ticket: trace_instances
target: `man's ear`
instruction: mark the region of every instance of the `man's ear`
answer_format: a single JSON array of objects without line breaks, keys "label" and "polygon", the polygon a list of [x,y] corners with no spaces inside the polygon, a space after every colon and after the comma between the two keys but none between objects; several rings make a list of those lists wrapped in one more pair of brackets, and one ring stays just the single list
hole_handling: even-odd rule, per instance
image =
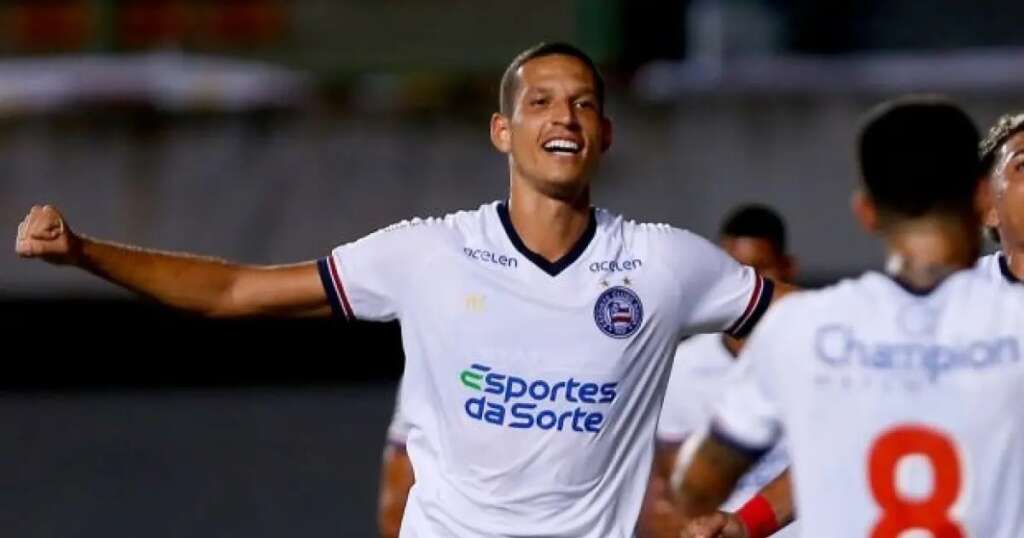
[{"label": "man's ear", "polygon": [[492,143],[497,150],[506,154],[511,151],[511,134],[509,128],[509,119],[503,115],[497,112],[492,115],[490,123],[490,135]]},{"label": "man's ear", "polygon": [[864,230],[872,234],[878,233],[879,228],[879,217],[877,208],[868,194],[861,189],[858,189],[852,194],[850,203],[852,212]]},{"label": "man's ear", "polygon": [[613,132],[611,120],[602,116],[602,129],[601,152],[604,153],[611,147],[613,139]]}]

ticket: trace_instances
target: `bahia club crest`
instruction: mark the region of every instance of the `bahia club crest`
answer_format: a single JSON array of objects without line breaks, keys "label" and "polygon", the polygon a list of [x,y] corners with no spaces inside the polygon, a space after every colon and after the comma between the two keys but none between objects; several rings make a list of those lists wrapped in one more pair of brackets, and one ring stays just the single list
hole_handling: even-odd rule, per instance
[{"label": "bahia club crest", "polygon": [[643,319],[643,309],[641,301],[635,292],[628,288],[620,286],[615,286],[606,290],[598,297],[594,309],[594,319],[598,328],[607,335],[616,338],[626,338],[634,334],[641,324]]}]

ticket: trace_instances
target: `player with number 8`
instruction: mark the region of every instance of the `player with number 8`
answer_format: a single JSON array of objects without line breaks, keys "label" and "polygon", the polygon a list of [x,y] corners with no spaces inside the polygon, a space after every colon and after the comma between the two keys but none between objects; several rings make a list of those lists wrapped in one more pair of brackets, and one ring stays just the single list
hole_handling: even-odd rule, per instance
[{"label": "player with number 8", "polygon": [[[884,273],[873,271],[822,290],[790,296],[765,317],[741,354],[740,371],[717,408],[715,426],[699,449],[681,488],[681,510],[693,520],[687,531],[693,537],[759,538],[767,535],[798,513],[806,536],[899,538],[918,531],[934,538],[1018,538],[1024,535],[1024,412],[1017,399],[1024,380],[1024,288],[1006,285],[981,271],[970,270],[980,251],[980,226],[991,201],[990,182],[980,180],[977,128],[962,110],[942,98],[918,96],[887,103],[873,113],[860,132],[858,151],[862,185],[853,198],[853,213],[867,231],[883,239],[888,257]],[[784,477],[734,515],[713,512],[748,467],[784,433],[792,455],[792,500]]]}]

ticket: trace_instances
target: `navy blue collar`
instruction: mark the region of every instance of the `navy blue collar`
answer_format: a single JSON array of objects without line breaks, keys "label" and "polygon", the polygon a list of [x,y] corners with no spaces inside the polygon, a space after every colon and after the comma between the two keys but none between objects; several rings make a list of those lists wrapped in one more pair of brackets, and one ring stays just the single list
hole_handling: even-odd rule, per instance
[{"label": "navy blue collar", "polygon": [[918,287],[894,275],[887,273],[882,273],[909,294],[921,297],[925,297],[929,295],[938,288],[945,282],[946,278],[940,280],[931,286],[923,288],[922,287]]},{"label": "navy blue collar", "polygon": [[587,228],[569,251],[561,258],[553,262],[527,248],[514,228],[511,221],[506,203],[502,202],[497,205],[497,211],[502,224],[508,237],[516,249],[536,266],[551,276],[556,276],[580,257],[595,236],[597,227],[595,212],[591,207]]},{"label": "navy blue collar", "polygon": [[1009,266],[1008,261],[1005,254],[1001,253],[997,255],[1000,271],[1006,280],[1011,283],[1017,284],[1023,282],[1014,275]]}]

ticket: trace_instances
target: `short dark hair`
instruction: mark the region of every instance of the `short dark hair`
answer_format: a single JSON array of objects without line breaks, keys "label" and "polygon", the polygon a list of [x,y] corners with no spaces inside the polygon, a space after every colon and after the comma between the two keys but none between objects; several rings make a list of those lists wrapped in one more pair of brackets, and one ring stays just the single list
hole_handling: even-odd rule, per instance
[{"label": "short dark hair", "polygon": [[732,210],[722,224],[720,231],[720,236],[727,237],[747,237],[767,240],[779,254],[785,254],[787,247],[786,227],[783,219],[777,212],[770,207],[758,204],[746,204]]},{"label": "short dark hair", "polygon": [[[981,170],[984,174],[989,175],[994,171],[996,156],[1004,145],[1017,134],[1024,131],[1024,113],[1017,112],[1001,116],[991,128],[979,146],[979,154]],[[986,232],[989,239],[996,243],[1001,242],[1001,235],[996,227],[987,227]]]},{"label": "short dark hair", "polygon": [[1002,115],[989,130],[979,146],[979,155],[981,168],[984,173],[990,173],[994,167],[996,155],[1005,143],[1016,134],[1024,131],[1024,113],[1014,113]]},{"label": "short dark hair", "polygon": [[858,155],[862,179],[869,195],[882,214],[884,222],[892,218],[916,218],[929,215],[965,215],[973,206],[973,196],[980,178],[978,153],[979,135],[975,124],[963,110],[948,99],[938,96],[923,95],[906,97],[884,103],[870,113],[860,132],[858,143]]},{"label": "short dark hair", "polygon": [[518,90],[518,79],[517,72],[524,64],[533,59],[554,55],[562,55],[575,58],[584,63],[591,72],[594,80],[596,96],[600,110],[604,111],[605,85],[604,80],[594,61],[585,52],[571,44],[563,42],[556,42],[546,43],[542,42],[527,49],[516,56],[505,70],[500,83],[499,108],[500,113],[504,115],[510,115],[514,109],[515,96]]}]

